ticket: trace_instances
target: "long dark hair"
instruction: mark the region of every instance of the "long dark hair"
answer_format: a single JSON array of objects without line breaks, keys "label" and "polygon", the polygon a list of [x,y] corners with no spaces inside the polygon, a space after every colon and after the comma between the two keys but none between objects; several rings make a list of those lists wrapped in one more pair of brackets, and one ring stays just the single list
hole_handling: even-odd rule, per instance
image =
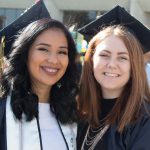
[{"label": "long dark hair", "polygon": [[10,91],[12,92],[11,96],[12,96],[11,104],[13,112],[17,119],[21,120],[22,113],[25,113],[28,122],[34,117],[38,117],[38,96],[32,92],[31,87],[31,82],[28,70],[27,63],[28,56],[29,50],[31,46],[37,37],[44,31],[51,28],[57,28],[61,30],[65,35],[68,42],[68,49],[69,63],[66,71],[64,75],[60,80],[62,86],[58,88],[57,84],[53,85],[51,92],[51,98],[50,105],[51,109],[55,114],[59,121],[63,123],[67,123],[72,122],[76,120],[76,104],[75,97],[77,89],[76,80],[76,66],[75,62],[76,52],[76,47],[74,41],[71,36],[71,35],[65,26],[60,22],[49,18],[45,18],[34,22],[30,24],[24,29],[19,33],[12,47],[12,52],[10,53],[8,61],[9,65],[2,77],[2,83],[1,90],[2,88],[3,97],[6,97]]}]

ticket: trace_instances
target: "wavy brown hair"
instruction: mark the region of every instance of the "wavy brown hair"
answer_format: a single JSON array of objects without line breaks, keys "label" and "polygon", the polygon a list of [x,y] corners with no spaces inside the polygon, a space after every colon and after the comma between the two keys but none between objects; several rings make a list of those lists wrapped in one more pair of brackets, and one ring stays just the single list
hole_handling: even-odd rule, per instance
[{"label": "wavy brown hair", "polygon": [[148,83],[146,75],[143,57],[143,52],[142,47],[136,37],[124,27],[119,25],[111,26],[107,27],[102,30],[96,35],[93,38],[89,43],[89,47],[85,55],[84,66],[81,77],[79,97],[78,101],[79,111],[81,118],[88,122],[90,125],[95,126],[100,125],[99,116],[101,112],[100,108],[102,97],[101,87],[96,80],[93,73],[93,67],[92,58],[95,49],[97,45],[107,37],[111,35],[117,36],[119,38],[123,41],[128,50],[130,59],[131,71],[130,79],[129,80],[121,94],[118,98],[114,106],[109,114],[105,117],[105,123],[109,123],[111,125],[117,123],[118,125],[118,132],[122,132],[125,126],[130,123],[136,121],[141,113],[142,108],[146,109],[145,103],[149,103],[150,95]]}]

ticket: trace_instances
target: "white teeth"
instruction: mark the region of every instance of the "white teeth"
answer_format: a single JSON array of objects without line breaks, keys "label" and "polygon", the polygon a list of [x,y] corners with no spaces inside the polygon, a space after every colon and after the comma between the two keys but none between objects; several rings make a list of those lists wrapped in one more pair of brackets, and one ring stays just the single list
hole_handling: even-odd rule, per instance
[{"label": "white teeth", "polygon": [[58,69],[45,68],[45,69],[47,72],[54,73],[58,71]]},{"label": "white teeth", "polygon": [[107,76],[112,77],[118,77],[119,75],[118,74],[110,73],[105,72],[104,74]]}]

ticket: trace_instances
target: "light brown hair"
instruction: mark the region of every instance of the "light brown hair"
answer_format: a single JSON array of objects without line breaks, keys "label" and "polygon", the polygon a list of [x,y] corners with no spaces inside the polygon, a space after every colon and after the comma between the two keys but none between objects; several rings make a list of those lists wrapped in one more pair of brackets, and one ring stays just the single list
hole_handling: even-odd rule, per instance
[{"label": "light brown hair", "polygon": [[136,121],[140,114],[141,109],[150,98],[150,94],[149,90],[148,83],[146,76],[145,68],[144,64],[142,47],[136,37],[124,27],[119,25],[114,26],[110,26],[102,30],[96,35],[92,39],[89,43],[89,47],[85,55],[84,65],[81,77],[80,85],[79,100],[78,98],[79,106],[79,111],[81,118],[88,122],[91,126],[96,126],[100,125],[99,115],[101,111],[100,108],[102,97],[101,87],[96,80],[93,73],[93,68],[92,57],[95,49],[97,45],[107,37],[113,35],[119,37],[124,43],[128,50],[129,56],[130,57],[131,73],[130,78],[128,82],[125,86],[120,96],[116,101],[114,106],[109,114],[105,119],[105,123],[113,124],[118,123],[118,132],[122,132],[125,126],[130,123]]}]

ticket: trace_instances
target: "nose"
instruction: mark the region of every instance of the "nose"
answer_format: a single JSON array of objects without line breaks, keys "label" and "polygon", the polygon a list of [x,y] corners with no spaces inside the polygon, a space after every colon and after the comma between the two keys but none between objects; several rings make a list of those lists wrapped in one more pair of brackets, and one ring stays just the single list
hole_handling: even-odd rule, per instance
[{"label": "nose", "polygon": [[55,64],[59,63],[58,62],[58,58],[57,54],[53,53],[51,53],[49,54],[48,55],[47,61],[50,63]]},{"label": "nose", "polygon": [[108,68],[112,68],[113,69],[117,67],[117,62],[115,58],[112,58],[108,60],[107,66]]}]

